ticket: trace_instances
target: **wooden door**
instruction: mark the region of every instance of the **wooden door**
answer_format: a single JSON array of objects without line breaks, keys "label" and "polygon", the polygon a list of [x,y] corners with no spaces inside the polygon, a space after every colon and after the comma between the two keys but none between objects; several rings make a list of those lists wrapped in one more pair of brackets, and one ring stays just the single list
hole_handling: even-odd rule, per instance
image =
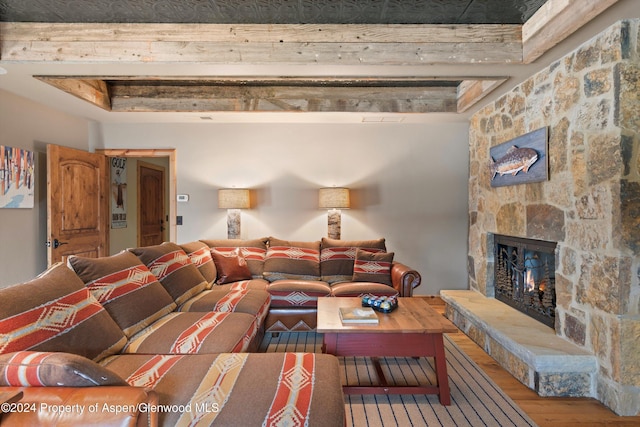
[{"label": "wooden door", "polygon": [[164,176],[165,172],[163,167],[143,162],[138,162],[138,246],[147,246],[159,244],[165,240],[164,235],[164,220],[165,216],[164,209]]},{"label": "wooden door", "polygon": [[108,256],[108,204],[109,170],[106,156],[55,145],[47,145],[47,194],[48,258],[49,265],[64,260],[71,254],[92,257]]}]

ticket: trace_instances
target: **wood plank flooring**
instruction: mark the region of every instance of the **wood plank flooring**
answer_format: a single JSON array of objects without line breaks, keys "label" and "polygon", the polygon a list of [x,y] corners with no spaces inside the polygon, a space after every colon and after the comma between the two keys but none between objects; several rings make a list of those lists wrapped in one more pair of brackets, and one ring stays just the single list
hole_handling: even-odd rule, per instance
[{"label": "wood plank flooring", "polygon": [[[579,427],[619,426],[623,427],[640,426],[640,416],[622,417],[617,415],[597,400],[588,398],[575,398],[541,397],[514,378],[476,344],[460,331],[456,333],[449,333],[448,336],[478,364],[497,385],[541,427]],[[425,297],[434,308],[444,315],[444,302],[438,297]]]}]

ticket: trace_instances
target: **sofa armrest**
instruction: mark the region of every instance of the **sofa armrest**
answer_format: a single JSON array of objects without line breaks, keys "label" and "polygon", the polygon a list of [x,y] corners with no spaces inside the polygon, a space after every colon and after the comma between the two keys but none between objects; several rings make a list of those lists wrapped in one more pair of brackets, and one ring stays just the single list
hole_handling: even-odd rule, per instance
[{"label": "sofa armrest", "polygon": [[403,264],[398,262],[392,262],[391,273],[392,285],[398,292],[400,297],[411,297],[414,288],[418,287],[421,283],[421,276],[418,272]]},{"label": "sofa armrest", "polygon": [[158,404],[158,397],[156,392],[145,388],[128,386],[97,386],[93,387],[0,387],[0,394],[23,392],[22,398],[9,406],[4,405],[3,410],[0,414],[2,426],[49,425],[65,426],[88,425],[96,425],[112,427],[121,426],[158,426],[157,412],[151,409]]}]

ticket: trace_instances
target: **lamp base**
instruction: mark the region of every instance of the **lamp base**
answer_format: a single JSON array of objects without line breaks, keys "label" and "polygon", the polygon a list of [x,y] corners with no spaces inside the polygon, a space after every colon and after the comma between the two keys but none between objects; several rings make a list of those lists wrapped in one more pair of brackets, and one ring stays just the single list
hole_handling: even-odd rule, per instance
[{"label": "lamp base", "polygon": [[238,209],[227,209],[227,219],[228,239],[239,239],[241,234],[241,211]]},{"label": "lamp base", "polygon": [[337,209],[333,209],[328,211],[328,237],[332,239],[341,239],[341,211]]}]

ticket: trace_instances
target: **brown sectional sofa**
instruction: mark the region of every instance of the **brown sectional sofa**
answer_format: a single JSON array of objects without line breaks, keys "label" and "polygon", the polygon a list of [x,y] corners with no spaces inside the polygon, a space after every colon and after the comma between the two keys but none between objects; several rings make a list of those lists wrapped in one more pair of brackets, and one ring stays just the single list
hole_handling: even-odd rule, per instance
[{"label": "brown sectional sofa", "polygon": [[[246,260],[250,273],[248,286],[253,289],[266,289],[272,298],[265,324],[266,332],[302,331],[315,329],[316,323],[317,299],[323,297],[375,295],[383,296],[387,295],[412,296],[413,289],[420,285],[421,277],[418,272],[399,262],[393,260],[394,253],[387,253],[385,239],[357,241],[348,241],[323,238],[319,241],[309,242],[287,241],[271,237],[251,240],[202,240],[213,252],[228,253],[239,247]],[[200,244],[192,243],[187,249],[195,250]],[[361,259],[356,258],[360,249]]]},{"label": "brown sectional sofa", "polygon": [[392,260],[393,255],[385,252],[384,241],[346,242],[323,239],[325,254],[319,242],[292,242],[271,238],[254,240],[207,240],[178,245],[172,243],[133,249],[99,259],[70,257],[66,264],[56,264],[35,279],[0,290],[0,399],[23,393],[21,400],[9,407],[9,413],[0,414],[2,425],[191,425],[292,425],[329,426],[345,424],[344,406],[337,358],[329,355],[305,353],[256,353],[266,327],[271,331],[313,329],[317,297],[370,293],[408,296],[421,281],[418,273]]}]

